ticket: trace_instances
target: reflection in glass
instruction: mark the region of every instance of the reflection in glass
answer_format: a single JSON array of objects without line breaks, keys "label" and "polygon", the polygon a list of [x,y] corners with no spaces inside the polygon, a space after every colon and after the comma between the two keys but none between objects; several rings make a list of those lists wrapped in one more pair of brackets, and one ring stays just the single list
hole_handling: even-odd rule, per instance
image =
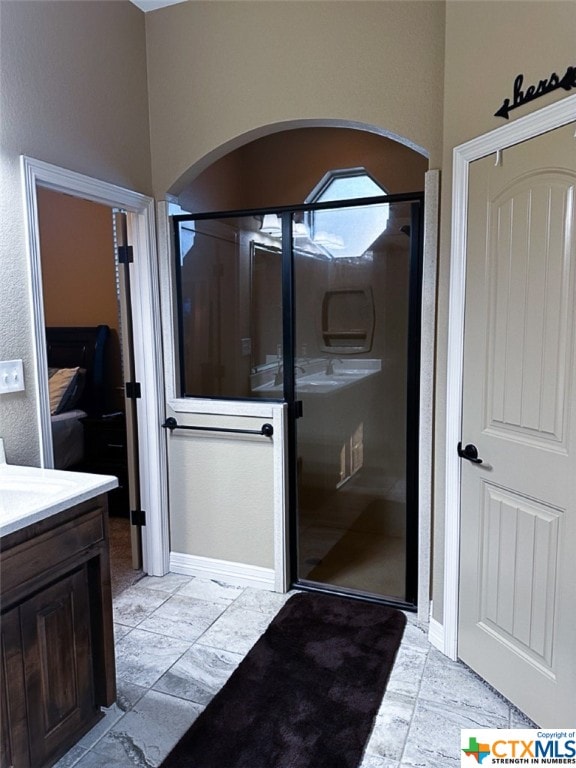
[{"label": "reflection in glass", "polygon": [[[406,601],[406,537],[407,397],[410,278],[410,239],[400,228],[410,224],[411,206],[407,202],[390,205],[389,225],[367,239],[360,237],[348,241],[348,258],[311,259],[306,252],[295,249],[296,343],[298,352],[307,351],[297,362],[305,371],[296,370],[296,397],[303,402],[303,418],[297,420],[298,501],[298,573],[301,581]],[[321,211],[331,230],[347,237],[362,229],[361,222],[366,211],[345,208]]]},{"label": "reflection in glass", "polygon": [[[252,216],[230,218],[177,221],[176,236],[180,259],[176,262],[179,338],[181,395],[187,397],[251,398],[259,395],[253,391],[257,384],[254,377],[266,367],[273,368],[281,354],[282,328],[281,258],[277,247],[265,248],[274,241],[259,231],[260,220]],[[281,397],[281,393],[271,393],[270,397]]]}]

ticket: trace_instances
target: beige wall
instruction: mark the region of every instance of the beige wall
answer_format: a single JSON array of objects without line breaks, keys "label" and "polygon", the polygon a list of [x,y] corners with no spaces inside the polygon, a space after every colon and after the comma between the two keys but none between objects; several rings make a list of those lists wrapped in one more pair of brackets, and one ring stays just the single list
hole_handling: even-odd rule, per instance
[{"label": "beige wall", "polygon": [[0,400],[0,436],[4,437],[9,462],[39,464],[40,458],[32,342],[32,310],[26,250],[19,155],[26,155],[145,193],[151,190],[144,22],[144,14],[126,0],[111,2],[53,2],[49,0],[23,2],[6,0],[0,3],[0,222],[0,254],[2,279],[0,283],[0,359],[23,358],[27,391],[3,396]]},{"label": "beige wall", "polygon": [[[435,427],[435,505],[433,594],[435,618],[442,622],[444,528],[443,523],[444,489],[444,439],[448,294],[450,245],[452,152],[454,147],[504,124],[506,120],[494,116],[506,97],[512,97],[514,80],[521,72],[525,77],[525,86],[535,84],[555,71],[561,76],[568,66],[575,66],[576,4],[573,0],[448,0],[446,6],[446,48],[444,102],[444,154],[442,163],[441,238],[439,265],[437,369],[437,401]],[[510,121],[530,113],[567,95],[561,88],[511,112]]]},{"label": "beige wall", "polygon": [[428,151],[433,168],[441,158],[443,80],[444,2],[398,0],[339,2],[247,1],[243,2],[202,0],[180,4],[148,14],[146,23],[154,189],[159,196],[172,187],[194,165],[197,172],[229,150],[276,128],[333,121],[362,123],[403,137]]},{"label": "beige wall", "polygon": [[[520,73],[524,74],[525,87],[547,77],[554,71],[562,76],[569,65],[576,66],[576,3],[571,0],[446,0],[446,44],[444,110],[444,151],[501,125],[506,121],[494,115],[506,97],[511,97],[515,77]],[[543,107],[568,95],[564,90],[560,89],[511,112],[510,121]]]},{"label": "beige wall", "polygon": [[194,212],[237,210],[298,204],[304,202],[318,183],[329,171],[339,168],[364,167],[389,194],[423,191],[428,159],[411,148],[385,137],[364,131],[339,128],[304,128],[277,132],[253,141],[229,153],[202,172],[178,195],[181,207]]}]

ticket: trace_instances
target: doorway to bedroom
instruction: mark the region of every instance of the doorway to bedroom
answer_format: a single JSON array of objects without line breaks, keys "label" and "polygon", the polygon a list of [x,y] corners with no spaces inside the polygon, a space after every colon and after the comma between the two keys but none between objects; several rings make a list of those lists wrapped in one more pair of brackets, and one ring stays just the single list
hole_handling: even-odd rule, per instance
[{"label": "doorway to bedroom", "polygon": [[117,593],[141,577],[141,542],[138,528],[130,525],[130,513],[138,483],[137,468],[137,432],[125,391],[125,382],[131,380],[129,372],[133,349],[131,338],[131,315],[125,276],[117,260],[118,244],[122,239],[122,222],[111,207],[37,185],[38,216],[44,316],[46,332],[54,468],[118,476],[119,487],[109,494],[109,519],[113,592]]}]

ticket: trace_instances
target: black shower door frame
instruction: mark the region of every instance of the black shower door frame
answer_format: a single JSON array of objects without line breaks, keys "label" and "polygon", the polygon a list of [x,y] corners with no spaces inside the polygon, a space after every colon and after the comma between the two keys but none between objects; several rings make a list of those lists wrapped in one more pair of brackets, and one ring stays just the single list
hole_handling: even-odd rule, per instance
[{"label": "black shower door frame", "polygon": [[[412,610],[417,609],[418,577],[418,509],[419,487],[419,441],[421,309],[422,282],[424,196],[421,192],[307,205],[274,212],[282,217],[283,301],[284,315],[284,370],[292,375],[285,378],[284,397],[288,407],[289,495],[290,585],[299,589],[341,594]],[[313,584],[298,577],[298,521],[297,423],[302,414],[302,405],[297,398],[295,374],[296,366],[296,302],[292,230],[293,214],[326,209],[361,207],[385,203],[412,203],[411,210],[408,327],[407,373],[406,454],[406,553],[405,600],[367,594],[319,583]]]},{"label": "black shower door frame", "polygon": [[[180,214],[172,217],[175,253],[179,253],[179,226],[180,222],[249,217],[263,218],[267,214],[276,214],[281,222],[282,315],[283,331],[282,335],[283,399],[288,411],[287,447],[288,459],[288,484],[287,493],[289,528],[289,586],[305,590],[333,593],[392,605],[409,610],[415,610],[417,606],[418,576],[418,520],[419,462],[420,357],[424,198],[423,192],[408,193],[286,206],[199,213]],[[293,225],[295,215],[304,216],[318,211],[371,206],[396,203],[411,203],[407,370],[406,455],[406,566],[405,601],[386,596],[382,597],[318,583],[314,584],[300,580],[298,574],[298,518],[297,423],[302,414],[302,403],[297,399],[295,374],[296,356],[296,310]],[[181,312],[178,321],[180,370],[183,370]],[[179,275],[177,274],[176,294],[180,295]],[[244,400],[248,398],[215,398],[213,399]],[[278,402],[278,398],[269,399]]]}]

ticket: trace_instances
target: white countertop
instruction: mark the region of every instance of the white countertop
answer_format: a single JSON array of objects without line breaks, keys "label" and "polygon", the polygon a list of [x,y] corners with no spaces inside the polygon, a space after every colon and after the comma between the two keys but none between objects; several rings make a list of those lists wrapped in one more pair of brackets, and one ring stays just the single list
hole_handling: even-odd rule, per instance
[{"label": "white countertop", "polygon": [[[381,371],[383,362],[379,359],[352,359],[344,360],[334,357],[305,360],[301,360],[302,364],[296,365],[296,375],[295,384],[297,396],[304,394],[333,394],[350,387]],[[252,392],[277,398],[282,398],[284,385],[280,374],[277,378],[276,373],[281,374],[281,368],[268,365],[265,370],[251,375]]]},{"label": "white countertop", "polygon": [[0,454],[0,536],[4,536],[73,506],[117,487],[118,479],[113,476],[92,474],[14,465],[2,463]]}]

